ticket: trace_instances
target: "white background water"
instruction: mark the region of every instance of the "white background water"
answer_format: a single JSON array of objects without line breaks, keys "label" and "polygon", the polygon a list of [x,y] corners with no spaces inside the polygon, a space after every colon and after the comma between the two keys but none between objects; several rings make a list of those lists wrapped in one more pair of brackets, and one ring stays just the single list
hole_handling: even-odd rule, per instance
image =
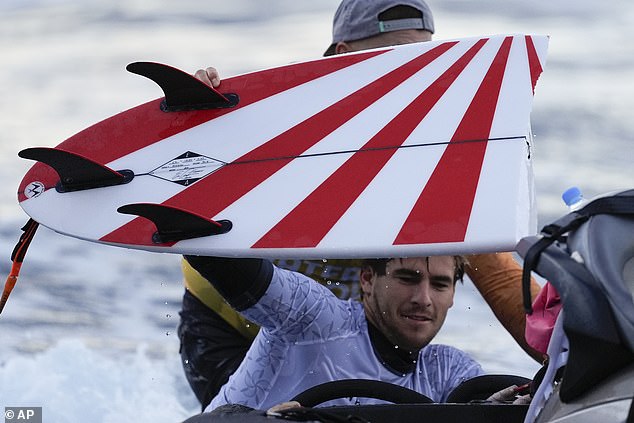
[{"label": "white background water", "polygon": [[[16,157],[19,150],[33,146],[54,146],[76,132],[111,115],[161,95],[154,83],[124,71],[126,63],[141,60],[164,62],[190,72],[214,64],[224,76],[320,56],[330,42],[330,24],[338,0],[257,0],[209,1],[181,0],[0,0],[0,252],[0,277],[8,274],[12,249],[27,218],[18,206],[14,191],[31,163]],[[178,257],[117,249],[68,238],[41,227],[32,245],[19,281],[0,320],[0,406],[42,406],[45,422],[180,421],[197,412],[199,407],[184,378],[179,362],[176,329],[182,291]],[[588,197],[612,190],[634,188],[631,160],[634,153],[634,43],[634,5],[631,1],[549,0],[429,0],[437,21],[435,39],[519,32],[551,35],[547,67],[537,87],[531,122],[535,136],[534,164],[540,225],[565,212],[559,196],[568,186],[579,185]],[[509,339],[468,281],[458,289],[456,303],[438,340],[468,350],[490,371],[531,376],[538,367]]]}]

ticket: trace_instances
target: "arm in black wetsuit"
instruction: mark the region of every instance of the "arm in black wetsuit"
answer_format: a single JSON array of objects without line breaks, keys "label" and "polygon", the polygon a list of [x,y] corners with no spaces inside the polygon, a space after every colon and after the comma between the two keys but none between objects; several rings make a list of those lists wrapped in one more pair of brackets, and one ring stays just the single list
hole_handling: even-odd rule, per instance
[{"label": "arm in black wetsuit", "polygon": [[186,260],[204,277],[210,282],[230,305],[239,312],[256,304],[266,291],[271,281],[273,273],[273,266],[270,261],[261,259],[208,257],[202,256],[185,256]]}]

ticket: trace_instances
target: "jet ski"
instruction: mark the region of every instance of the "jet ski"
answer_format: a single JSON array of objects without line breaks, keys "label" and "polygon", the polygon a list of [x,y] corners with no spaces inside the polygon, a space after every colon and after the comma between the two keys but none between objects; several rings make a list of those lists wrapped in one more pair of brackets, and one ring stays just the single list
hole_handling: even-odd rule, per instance
[{"label": "jet ski", "polygon": [[[539,236],[527,237],[518,242],[517,251],[524,259],[524,300],[527,313],[533,313],[528,283],[532,271],[538,273],[556,288],[562,303],[548,346],[548,364],[540,370],[532,381],[513,375],[486,375],[466,381],[452,393],[447,403],[436,404],[422,395],[404,388],[377,381],[359,380],[334,381],[314,387],[292,399],[300,402],[303,407],[282,411],[268,416],[265,410],[256,410],[236,405],[191,417],[184,423],[233,422],[273,422],[277,419],[291,421],[336,422],[391,422],[408,423],[459,422],[552,423],[581,422],[634,423],[634,189],[594,199],[581,208],[566,215],[543,228]],[[486,401],[490,395],[510,385],[523,385],[530,381],[532,398],[530,405],[500,404]],[[364,396],[386,400],[392,404],[327,407],[315,407],[333,398]]]},{"label": "jet ski", "polygon": [[555,287],[561,298],[562,306],[548,348],[549,366],[527,414],[526,422],[634,422],[634,190],[599,197],[543,228],[540,237],[522,238],[516,249],[524,259],[524,296],[527,313],[533,312],[527,295],[529,271],[535,271]]}]

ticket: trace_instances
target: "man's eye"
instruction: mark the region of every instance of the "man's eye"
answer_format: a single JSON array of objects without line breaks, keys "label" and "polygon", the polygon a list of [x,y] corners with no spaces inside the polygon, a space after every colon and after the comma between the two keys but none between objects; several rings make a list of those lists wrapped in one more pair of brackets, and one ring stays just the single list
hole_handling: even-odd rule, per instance
[{"label": "man's eye", "polygon": [[419,279],[414,277],[406,276],[399,276],[398,279],[403,283],[410,284],[414,284],[418,283]]}]

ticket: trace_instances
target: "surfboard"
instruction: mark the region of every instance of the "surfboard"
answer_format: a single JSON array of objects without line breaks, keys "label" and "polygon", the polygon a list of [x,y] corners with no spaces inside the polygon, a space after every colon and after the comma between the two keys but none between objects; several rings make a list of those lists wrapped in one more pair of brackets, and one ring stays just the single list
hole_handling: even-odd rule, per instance
[{"label": "surfboard", "polygon": [[61,234],[116,246],[162,252],[227,256],[291,258],[357,258],[502,251],[512,250],[521,237],[536,233],[531,151],[530,114],[534,89],[545,64],[548,37],[518,34],[456,39],[383,48],[301,62],[225,78],[216,91],[183,71],[160,63],[139,62],[128,65],[128,70],[156,81],[165,95],[113,116],[83,130],[53,148],[35,147],[20,151],[20,157],[37,161],[24,177],[18,189],[18,201],[25,212],[35,220]]}]

